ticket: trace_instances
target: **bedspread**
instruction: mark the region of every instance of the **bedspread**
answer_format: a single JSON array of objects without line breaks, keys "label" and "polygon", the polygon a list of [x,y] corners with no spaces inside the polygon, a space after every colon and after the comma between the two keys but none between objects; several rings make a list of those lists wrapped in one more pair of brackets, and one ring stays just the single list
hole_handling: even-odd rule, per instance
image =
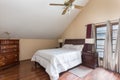
[{"label": "bedspread", "polygon": [[75,66],[76,66],[82,62],[81,59],[81,51],[79,50],[67,49],[59,48],[57,49],[53,49],[39,50],[34,54],[31,60],[31,61],[35,61],[39,63],[40,65],[44,67],[46,71],[49,75],[51,80],[58,80],[59,78],[59,73],[60,73],[69,69]]}]

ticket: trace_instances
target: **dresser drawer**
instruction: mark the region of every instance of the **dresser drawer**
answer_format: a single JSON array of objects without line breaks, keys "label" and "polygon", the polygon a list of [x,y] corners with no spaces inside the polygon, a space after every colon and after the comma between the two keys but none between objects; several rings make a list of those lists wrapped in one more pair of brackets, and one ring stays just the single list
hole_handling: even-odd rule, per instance
[{"label": "dresser drawer", "polygon": [[18,55],[13,53],[7,53],[5,57],[6,59],[6,64],[10,64],[15,62],[18,61]]},{"label": "dresser drawer", "polygon": [[5,65],[6,63],[6,58],[2,55],[0,55],[0,67]]},{"label": "dresser drawer", "polygon": [[82,52],[82,64],[88,67],[93,68],[97,67],[98,65],[98,57],[97,53],[92,54],[94,53],[88,53],[84,52],[83,54]]}]

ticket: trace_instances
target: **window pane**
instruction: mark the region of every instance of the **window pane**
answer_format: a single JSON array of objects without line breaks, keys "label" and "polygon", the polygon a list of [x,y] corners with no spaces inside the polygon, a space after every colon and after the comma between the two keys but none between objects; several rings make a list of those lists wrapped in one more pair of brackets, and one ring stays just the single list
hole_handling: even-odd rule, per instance
[{"label": "window pane", "polygon": [[115,50],[116,46],[117,45],[113,45],[113,50]]},{"label": "window pane", "polygon": [[103,57],[104,52],[98,52],[99,57]]},{"label": "window pane", "polygon": [[105,33],[97,33],[97,39],[105,39],[106,35],[105,37]]},{"label": "window pane", "polygon": [[106,40],[97,40],[97,45],[104,45],[104,41]]},{"label": "window pane", "polygon": [[112,30],[112,38],[114,39],[118,38],[117,37],[118,25],[113,25],[112,28],[113,32]]},{"label": "window pane", "polygon": [[98,33],[105,33],[106,31],[106,26],[102,27],[98,27],[96,31]]},{"label": "window pane", "polygon": [[118,25],[113,25],[112,28],[113,32],[112,30],[112,38],[113,38],[112,42],[113,46],[112,45],[113,52],[114,54],[116,46],[116,43],[117,39],[116,41],[117,37]]},{"label": "window pane", "polygon": [[104,48],[104,46],[98,45],[97,44],[97,48]]},{"label": "window pane", "polygon": [[117,30],[118,28],[118,23],[117,25],[113,25],[112,28],[113,30]]},{"label": "window pane", "polygon": [[116,44],[116,40],[113,40],[112,43],[114,46]]},{"label": "window pane", "polygon": [[115,39],[117,38],[117,30],[116,30],[112,32],[112,38]]},{"label": "window pane", "polygon": [[96,35],[97,41],[96,39],[97,46],[96,44],[97,48],[96,50],[98,53],[99,57],[103,57],[104,49],[104,43],[106,35],[106,26],[102,26],[104,27],[98,27],[96,30]]},{"label": "window pane", "polygon": [[97,52],[101,52],[102,51],[103,53],[104,49],[97,49]]}]

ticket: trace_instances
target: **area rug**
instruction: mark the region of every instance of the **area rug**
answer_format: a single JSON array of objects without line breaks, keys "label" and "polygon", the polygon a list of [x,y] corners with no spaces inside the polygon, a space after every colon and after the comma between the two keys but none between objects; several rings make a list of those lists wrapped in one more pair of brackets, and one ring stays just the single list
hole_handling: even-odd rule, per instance
[{"label": "area rug", "polygon": [[92,71],[94,70],[92,69],[84,66],[81,66],[74,68],[68,71],[71,73],[81,78],[83,78],[84,77]]}]

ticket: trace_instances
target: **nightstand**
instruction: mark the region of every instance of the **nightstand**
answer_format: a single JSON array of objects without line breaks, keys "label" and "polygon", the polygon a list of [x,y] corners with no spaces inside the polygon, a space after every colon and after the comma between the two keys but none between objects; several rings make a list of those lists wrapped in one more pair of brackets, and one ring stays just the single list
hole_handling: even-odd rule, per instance
[{"label": "nightstand", "polygon": [[82,52],[82,63],[83,65],[91,68],[95,68],[98,67],[98,53],[96,52]]}]

